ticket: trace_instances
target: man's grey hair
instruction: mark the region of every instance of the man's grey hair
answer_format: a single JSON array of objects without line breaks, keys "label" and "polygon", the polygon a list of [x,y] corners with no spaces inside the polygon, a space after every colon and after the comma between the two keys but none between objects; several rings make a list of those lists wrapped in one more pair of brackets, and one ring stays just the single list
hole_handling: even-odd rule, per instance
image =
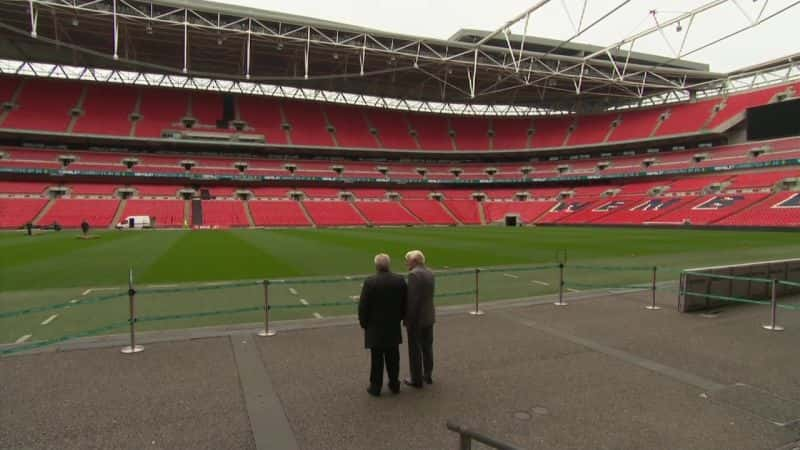
[{"label": "man's grey hair", "polygon": [[374,262],[377,269],[387,271],[389,269],[391,262],[390,256],[384,253],[379,253],[374,258]]},{"label": "man's grey hair", "polygon": [[419,250],[411,250],[405,254],[405,258],[406,262],[411,262],[413,261],[419,264],[425,264],[425,257],[423,253]]}]

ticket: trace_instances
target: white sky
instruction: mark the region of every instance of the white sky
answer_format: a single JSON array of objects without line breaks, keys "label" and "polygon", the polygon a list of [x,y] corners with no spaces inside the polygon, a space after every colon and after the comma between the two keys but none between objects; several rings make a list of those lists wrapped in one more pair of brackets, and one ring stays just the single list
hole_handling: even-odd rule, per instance
[{"label": "white sky", "polygon": [[[227,3],[306,16],[404,34],[445,39],[461,28],[493,30],[534,4],[537,0],[302,0],[222,0]],[[708,63],[713,71],[725,72],[800,52],[800,4],[760,25],[731,39],[693,54],[685,59]],[[650,10],[657,9],[657,19],[664,22],[711,0],[633,0],[600,25],[595,26],[576,41],[607,46],[631,34],[654,25]],[[574,33],[572,22],[577,22],[583,5],[583,0],[553,0],[532,16],[528,35],[565,40]],[[745,16],[732,1],[702,16],[692,26],[684,48],[693,49],[749,23]],[[797,0],[737,0],[739,6],[753,18],[767,1],[765,16],[792,4]],[[669,56],[675,55],[660,34],[655,34],[635,45],[634,50]],[[618,4],[622,0],[589,0],[584,16],[584,24],[590,23]],[[674,49],[678,49],[689,27],[685,22],[681,33],[672,28],[665,30],[666,38]],[[522,23],[511,31],[522,33]],[[571,21],[565,10],[570,10]]]}]

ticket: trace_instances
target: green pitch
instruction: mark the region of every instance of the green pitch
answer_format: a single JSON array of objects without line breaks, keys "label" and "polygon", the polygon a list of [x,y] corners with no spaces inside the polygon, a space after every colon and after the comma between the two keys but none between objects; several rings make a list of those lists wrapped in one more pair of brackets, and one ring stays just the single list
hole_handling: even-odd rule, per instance
[{"label": "green pitch", "polygon": [[[30,333],[30,341],[77,334],[110,324],[124,324],[127,318],[127,298],[124,294],[129,268],[133,268],[141,330],[256,322],[263,316],[257,309],[263,301],[263,287],[254,281],[262,278],[288,280],[269,287],[274,319],[281,320],[353,313],[361,281],[346,279],[345,275],[370,273],[374,253],[385,252],[393,257],[395,270],[402,271],[402,255],[414,247],[425,251],[431,267],[440,271],[461,268],[530,265],[531,269],[485,271],[481,275],[480,288],[483,301],[555,293],[558,272],[552,266],[559,251],[568,251],[568,284],[580,288],[641,285],[649,282],[651,266],[659,266],[659,280],[675,279],[681,268],[795,257],[800,253],[798,234],[790,232],[766,232],[585,228],[459,228],[400,228],[366,229],[97,232],[99,239],[83,240],[71,231],[28,237],[18,232],[0,234],[0,313],[33,307],[69,303],[67,307],[0,319],[0,342],[12,342]],[[438,278],[438,304],[467,303],[474,299],[474,271]],[[289,278],[321,276],[334,280],[327,283],[295,283]],[[255,280],[249,284],[220,288],[206,283],[238,280]],[[569,269],[578,264],[597,266],[603,270]],[[244,311],[215,314],[240,308]],[[122,332],[123,328],[103,332]]]}]

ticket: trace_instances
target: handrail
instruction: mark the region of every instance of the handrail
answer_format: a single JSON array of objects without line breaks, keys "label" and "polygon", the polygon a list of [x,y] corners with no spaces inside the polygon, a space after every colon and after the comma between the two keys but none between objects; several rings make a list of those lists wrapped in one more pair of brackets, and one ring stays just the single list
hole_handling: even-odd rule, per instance
[{"label": "handrail", "polygon": [[523,450],[518,447],[512,445],[498,440],[479,432],[460,425],[455,424],[451,421],[447,421],[446,425],[449,430],[459,434],[459,450],[471,450],[473,440],[498,450]]}]

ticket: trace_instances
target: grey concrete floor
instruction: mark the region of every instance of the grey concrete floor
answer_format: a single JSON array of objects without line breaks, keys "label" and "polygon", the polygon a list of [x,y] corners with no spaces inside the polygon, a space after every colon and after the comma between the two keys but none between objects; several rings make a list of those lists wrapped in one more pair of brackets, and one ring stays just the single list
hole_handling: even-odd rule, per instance
[{"label": "grey concrete floor", "polygon": [[[158,334],[148,334],[146,352],[128,357],[94,339],[80,349],[0,358],[0,448],[280,448],[294,442],[303,449],[456,449],[457,437],[444,427],[449,419],[527,449],[793,449],[800,436],[800,369],[795,355],[800,331],[800,313],[781,312],[780,320],[787,330],[777,334],[761,329],[769,310],[760,306],[727,307],[716,319],[680,314],[670,307],[660,311],[645,311],[643,293],[599,295],[558,308],[548,303],[487,308],[487,315],[473,318],[458,308],[440,316],[435,331],[436,366],[433,385],[420,390],[403,387],[401,394],[372,398],[366,394],[369,359],[361,332],[351,317],[276,325],[278,336],[257,339],[240,326],[221,337],[195,338],[200,335],[225,334],[221,329],[187,334],[192,340],[173,332],[164,334],[172,341],[158,343]],[[401,375],[407,375],[407,359],[402,346]],[[658,303],[674,305],[674,297],[665,294]],[[257,352],[244,351],[255,343]],[[118,346],[120,337],[108,339]]]}]

